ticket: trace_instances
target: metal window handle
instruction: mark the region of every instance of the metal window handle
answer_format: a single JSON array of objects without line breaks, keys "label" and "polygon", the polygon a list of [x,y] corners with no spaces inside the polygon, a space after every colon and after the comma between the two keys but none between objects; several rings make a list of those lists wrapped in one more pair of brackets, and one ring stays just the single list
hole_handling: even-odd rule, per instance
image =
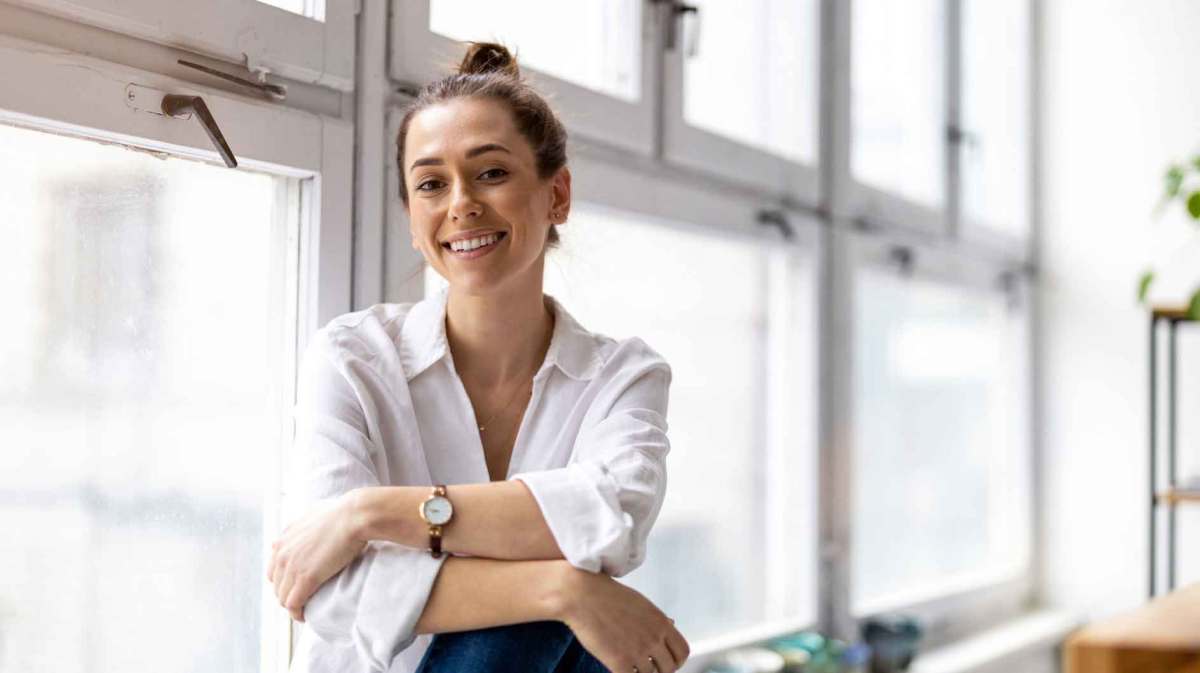
[{"label": "metal window handle", "polygon": [[700,14],[699,7],[675,0],[652,0],[656,5],[667,4],[669,13],[666,26],[664,45],[668,51],[674,51],[678,42],[677,35],[678,29],[687,16],[692,16],[691,24],[692,28],[685,52],[688,57],[695,57],[698,52],[700,25]]},{"label": "metal window handle", "polygon": [[161,104],[161,111],[168,116],[176,117],[191,113],[195,113],[206,133],[216,147],[224,162],[229,168],[237,168],[237,161],[213,117],[202,98],[198,96],[192,96],[168,94],[163,97]]},{"label": "metal window handle", "polygon": [[792,240],[794,236],[794,230],[789,220],[783,211],[770,209],[762,209],[756,215],[756,221],[763,225],[777,227],[785,240]]},{"label": "metal window handle", "polygon": [[287,90],[284,86],[265,82],[265,73],[260,73],[259,77],[261,81],[253,81],[193,62],[180,59],[176,62],[182,65],[254,90],[272,100],[279,101],[286,100]]}]

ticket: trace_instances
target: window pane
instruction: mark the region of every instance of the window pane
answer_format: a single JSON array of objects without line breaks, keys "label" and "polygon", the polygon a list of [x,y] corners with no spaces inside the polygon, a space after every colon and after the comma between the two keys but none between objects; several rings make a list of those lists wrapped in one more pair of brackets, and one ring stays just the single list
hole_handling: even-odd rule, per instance
[{"label": "window pane", "polygon": [[521,64],[584,87],[633,102],[641,99],[641,4],[636,0],[578,0],[570,2],[555,0],[517,0],[513,2],[485,2],[481,0],[430,0],[430,30],[450,38],[462,41],[490,41],[502,43],[516,54]]},{"label": "window pane", "polygon": [[1029,229],[1029,77],[1029,0],[965,0],[962,7],[963,33],[963,126],[968,135],[961,147],[963,213],[968,222],[978,223],[1021,238],[1027,237]]},{"label": "window pane", "polygon": [[259,671],[261,664],[264,514],[281,442],[283,395],[280,354],[286,336],[278,308],[284,305],[283,253],[288,241],[279,207],[283,180],[12,127],[0,126],[0,300],[5,316],[4,338],[0,342],[0,538],[0,669],[18,671],[144,670],[189,671]]},{"label": "window pane", "polygon": [[[815,164],[816,154],[819,33],[817,0],[767,0],[757,3],[734,3],[721,0],[703,0],[692,3],[700,8],[699,42],[697,55],[685,58],[684,116],[688,123],[802,163]],[[686,34],[680,33],[680,46],[685,46]]]},{"label": "window pane", "polygon": [[860,614],[875,611],[869,606],[979,582],[1023,568],[1028,554],[1029,451],[1024,410],[1027,403],[1025,318],[1022,309],[1009,306],[1007,294],[900,277],[883,271],[861,270],[856,291],[854,509],[854,610]]},{"label": "window pane", "polygon": [[944,205],[945,180],[944,143],[945,127],[945,24],[942,0],[915,0],[899,3],[888,0],[855,0],[852,4],[852,102],[851,170],[855,180],[933,208]]},{"label": "window pane", "polygon": [[325,0],[258,0],[259,2],[282,9],[307,17],[320,21],[324,21],[325,7]]},{"label": "window pane", "polygon": [[668,458],[669,487],[642,567],[623,578],[673,617],[689,640],[698,640],[781,618],[815,618],[816,469],[815,440],[813,265],[810,259],[788,257],[760,244],[711,235],[576,203],[569,226],[562,227],[562,248],[548,255],[544,290],[558,299],[588,329],[617,338],[639,336],[666,358],[673,371],[668,417],[671,451]]}]

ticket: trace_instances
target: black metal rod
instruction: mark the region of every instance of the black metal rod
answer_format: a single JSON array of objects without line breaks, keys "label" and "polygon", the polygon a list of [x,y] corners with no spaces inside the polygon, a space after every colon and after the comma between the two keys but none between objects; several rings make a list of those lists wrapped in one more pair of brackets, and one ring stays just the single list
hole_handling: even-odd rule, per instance
[{"label": "black metal rod", "polygon": [[1150,318],[1149,343],[1149,493],[1149,597],[1154,598],[1156,590],[1156,513],[1157,509],[1156,488],[1157,477],[1156,472],[1157,378],[1157,318],[1152,314]]},{"label": "black metal rod", "polygon": [[[1169,322],[1168,363],[1168,395],[1168,489],[1173,493],[1176,487],[1177,475],[1176,463],[1177,415],[1176,403],[1177,399],[1177,354],[1176,350],[1178,321],[1172,318]],[[1167,557],[1168,593],[1176,588],[1176,501],[1172,496],[1168,503],[1168,553]]]}]

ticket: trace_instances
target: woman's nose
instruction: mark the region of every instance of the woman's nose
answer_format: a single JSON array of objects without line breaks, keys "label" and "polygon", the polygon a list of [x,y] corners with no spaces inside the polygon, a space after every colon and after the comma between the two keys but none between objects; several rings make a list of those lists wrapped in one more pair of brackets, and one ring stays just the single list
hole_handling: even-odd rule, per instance
[{"label": "woman's nose", "polygon": [[455,190],[450,209],[450,214],[453,220],[460,220],[470,217],[477,217],[481,215],[482,211],[482,206],[473,196],[470,191],[461,188]]}]

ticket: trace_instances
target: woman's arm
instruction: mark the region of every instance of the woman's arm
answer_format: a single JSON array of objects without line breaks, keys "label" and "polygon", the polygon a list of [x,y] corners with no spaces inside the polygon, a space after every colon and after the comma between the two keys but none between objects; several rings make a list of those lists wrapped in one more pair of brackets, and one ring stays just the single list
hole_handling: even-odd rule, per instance
[{"label": "woman's arm", "polygon": [[566,587],[570,566],[564,561],[504,561],[481,558],[449,557],[444,563],[416,625],[415,633],[437,633],[463,631],[537,621],[563,621],[566,604]]},{"label": "woman's arm", "polygon": [[[564,558],[534,498],[522,481],[511,481],[448,486],[448,494],[454,506],[453,519],[443,530],[442,549],[448,552],[504,560],[551,560]],[[429,547],[428,527],[418,515],[418,506],[430,495],[431,487],[373,487],[358,489],[355,494],[353,515],[360,540],[385,540],[420,549]]]},{"label": "woman's arm", "polygon": [[567,625],[585,648],[611,671],[626,671],[645,664],[653,656],[659,670],[668,673],[676,670],[689,657],[689,645],[668,617],[642,595],[605,575],[579,570],[564,561],[507,561],[490,559],[451,557],[445,561],[415,628],[416,633],[443,633],[546,620],[561,621]]}]

